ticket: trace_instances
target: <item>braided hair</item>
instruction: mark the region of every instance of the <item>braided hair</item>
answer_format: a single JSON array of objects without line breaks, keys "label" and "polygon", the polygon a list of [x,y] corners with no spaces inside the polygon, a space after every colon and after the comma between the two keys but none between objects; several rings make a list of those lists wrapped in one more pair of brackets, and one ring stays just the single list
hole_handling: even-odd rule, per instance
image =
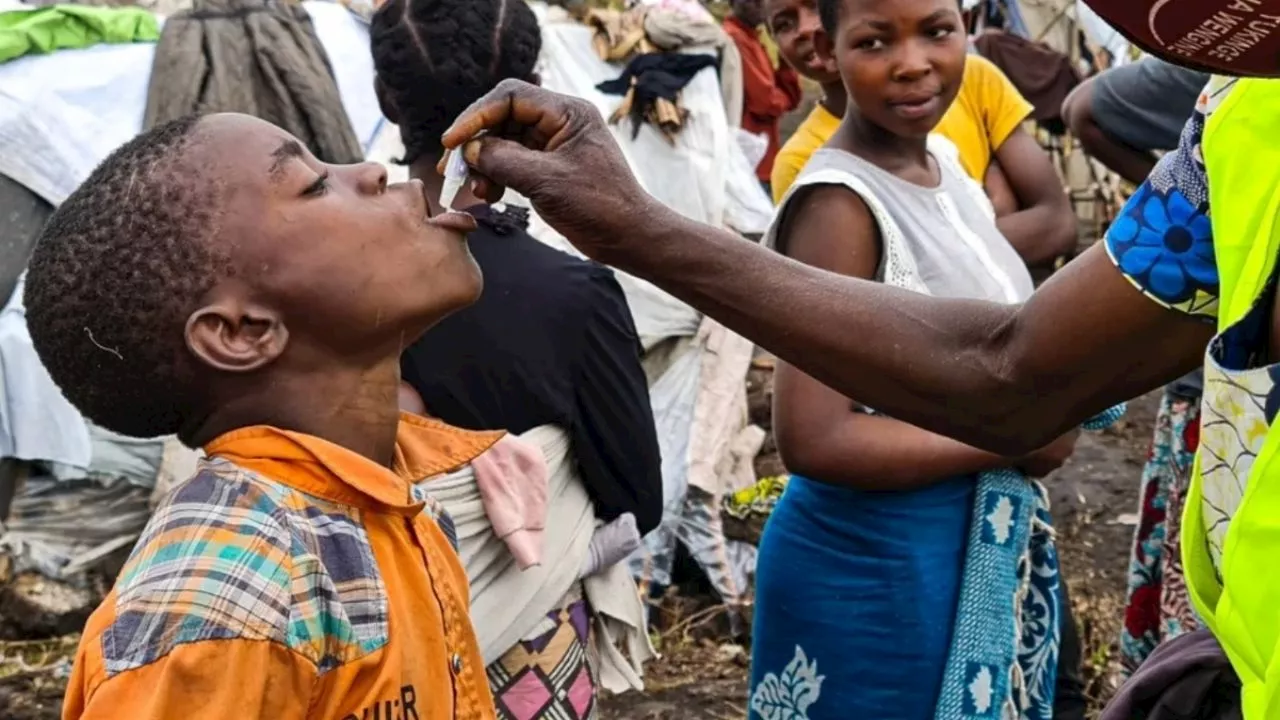
[{"label": "braided hair", "polygon": [[377,77],[385,89],[385,100],[395,107],[406,151],[403,164],[410,164],[423,156],[439,151],[439,137],[461,112],[504,79],[532,80],[541,45],[541,33],[534,13],[523,0],[389,0],[375,13],[371,22],[371,44]]}]

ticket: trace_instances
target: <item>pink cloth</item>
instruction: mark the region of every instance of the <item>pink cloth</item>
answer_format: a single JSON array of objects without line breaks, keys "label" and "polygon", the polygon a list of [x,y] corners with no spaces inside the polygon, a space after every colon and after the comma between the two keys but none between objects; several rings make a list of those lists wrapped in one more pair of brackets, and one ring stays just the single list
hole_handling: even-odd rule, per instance
[{"label": "pink cloth", "polygon": [[471,463],[482,499],[484,509],[496,536],[504,541],[522,570],[540,565],[547,511],[549,471],[540,449],[508,434]]}]

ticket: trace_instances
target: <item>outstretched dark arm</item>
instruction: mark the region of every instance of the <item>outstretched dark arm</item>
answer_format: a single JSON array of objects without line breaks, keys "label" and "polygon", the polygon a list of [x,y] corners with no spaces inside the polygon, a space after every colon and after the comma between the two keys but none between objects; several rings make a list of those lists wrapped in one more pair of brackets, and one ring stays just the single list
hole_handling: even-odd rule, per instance
[{"label": "outstretched dark arm", "polygon": [[1009,457],[1030,452],[1112,404],[1136,396],[1197,366],[1212,328],[1147,299],[1124,278],[1101,246],[1095,246],[1046,283],[1022,306],[930,297],[809,267],[729,233],[678,216],[640,189],[597,110],[587,103],[513,81],[504,82],[464,113],[442,139],[453,148],[485,131],[490,133],[466,146],[467,162],[480,173],[478,191],[495,198],[505,183],[531,199],[540,215],[583,251],[601,261],[648,279],[842,394],[915,425]]},{"label": "outstretched dark arm", "polygon": [[1145,297],[1123,277],[1098,244],[1043,285],[1025,305],[1009,306],[969,300],[943,300],[807,267],[724,232],[666,213],[649,218],[641,241],[609,249],[605,261],[650,280],[836,390],[907,422],[1007,456],[1031,452],[1110,405],[1141,394],[1198,366],[1212,330],[1209,325],[1165,308]]}]

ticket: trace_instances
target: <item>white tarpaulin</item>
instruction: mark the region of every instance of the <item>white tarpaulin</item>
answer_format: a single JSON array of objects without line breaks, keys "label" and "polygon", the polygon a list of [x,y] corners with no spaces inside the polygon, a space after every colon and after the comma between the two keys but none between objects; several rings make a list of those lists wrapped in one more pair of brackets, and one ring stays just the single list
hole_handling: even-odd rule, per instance
[{"label": "white tarpaulin", "polygon": [[1118,66],[1130,62],[1130,44],[1122,34],[1099,16],[1084,2],[1078,0],[1075,4],[1076,18],[1089,40],[1096,45],[1105,49],[1111,55],[1113,66]]},{"label": "white tarpaulin", "polygon": [[[664,515],[661,527],[645,538],[645,547],[633,560],[633,570],[644,579],[663,585],[669,583],[677,540],[686,546],[728,605],[745,601],[748,575],[753,569],[755,554],[729,547],[719,523],[718,501],[723,493],[754,481],[753,472],[741,473],[759,449],[759,437],[747,428],[745,382],[753,345],[646,281],[618,272],[645,349],[651,350],[668,341],[678,341],[670,361],[650,389],[663,463]],[[716,71],[708,67],[695,76],[680,96],[689,115],[673,144],[647,123],[633,140],[629,120],[612,128],[630,167],[646,191],[671,208],[696,221],[749,233],[761,232],[772,218],[772,206],[727,119]],[[624,66],[601,61],[592,45],[592,30],[535,2],[544,34],[540,71],[544,87],[589,100],[607,118],[623,99],[596,91],[596,85],[619,76]],[[534,215],[530,232],[549,244],[574,252],[562,237]]]},{"label": "white tarpaulin", "polygon": [[[18,58],[0,65],[0,165],[0,173],[20,183],[55,206],[61,203],[109,153],[141,132],[155,43],[137,43],[99,46]],[[331,61],[343,104],[362,147],[368,148],[382,120],[373,89],[373,67],[367,30],[345,8],[332,2],[303,2],[312,17],[316,33]]]}]

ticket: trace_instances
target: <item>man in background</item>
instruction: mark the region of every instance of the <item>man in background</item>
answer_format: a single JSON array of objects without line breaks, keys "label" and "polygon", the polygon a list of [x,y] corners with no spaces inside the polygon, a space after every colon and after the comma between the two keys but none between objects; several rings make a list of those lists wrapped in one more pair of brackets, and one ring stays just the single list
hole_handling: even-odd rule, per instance
[{"label": "man in background", "polygon": [[1062,115],[1071,131],[1088,154],[1132,184],[1141,184],[1155,167],[1156,153],[1176,149],[1184,126],[1191,115],[1198,97],[1210,78],[1207,74],[1148,57],[1136,62],[1107,70],[1087,80],[1079,86],[1064,101]]},{"label": "man in background", "polygon": [[763,0],[732,0],[732,14],[724,22],[724,29],[738,48],[742,58],[744,93],[744,105],[742,127],[745,131],[764,136],[768,143],[766,152],[756,169],[757,176],[767,192],[770,192],[770,178],[779,146],[779,124],[781,117],[798,106],[802,95],[798,76],[792,68],[782,63],[775,64],[761,40],[760,28],[765,22]]}]

